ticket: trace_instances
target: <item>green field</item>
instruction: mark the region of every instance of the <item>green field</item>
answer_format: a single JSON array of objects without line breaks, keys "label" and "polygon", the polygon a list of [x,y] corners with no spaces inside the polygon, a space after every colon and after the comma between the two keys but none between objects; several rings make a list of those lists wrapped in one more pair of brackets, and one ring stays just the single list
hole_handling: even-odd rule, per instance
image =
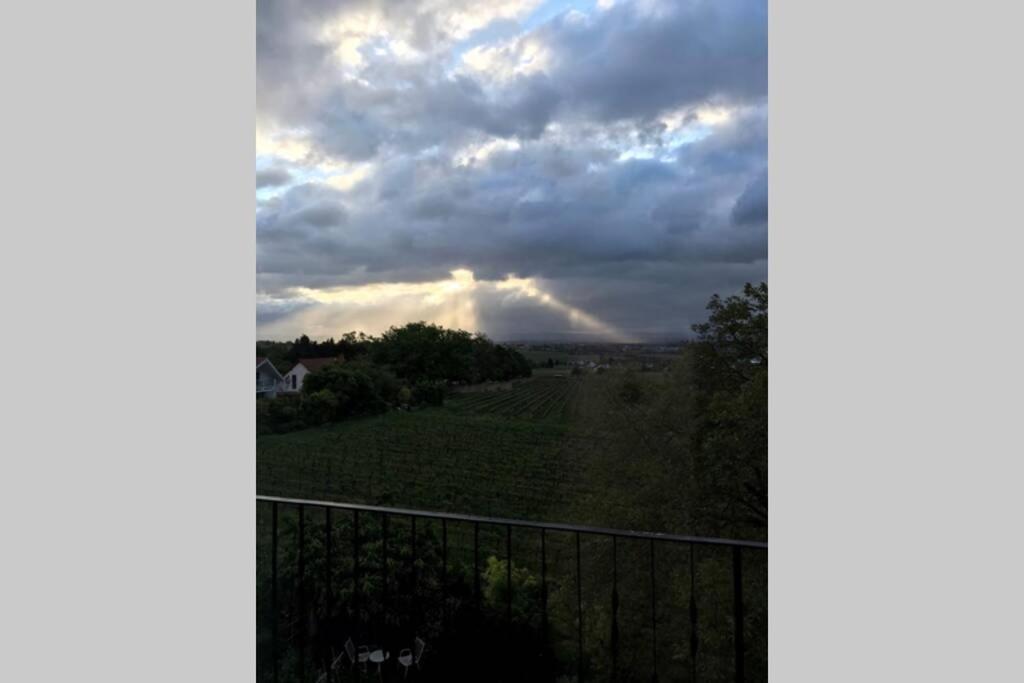
[{"label": "green field", "polygon": [[588,484],[588,460],[597,440],[582,426],[584,413],[604,387],[601,378],[545,378],[519,382],[509,388],[469,392],[452,397],[444,407],[408,412],[398,411],[286,434],[259,436],[257,446],[257,481],[260,494],[411,507],[433,510],[566,522],[574,501],[600,494]]}]

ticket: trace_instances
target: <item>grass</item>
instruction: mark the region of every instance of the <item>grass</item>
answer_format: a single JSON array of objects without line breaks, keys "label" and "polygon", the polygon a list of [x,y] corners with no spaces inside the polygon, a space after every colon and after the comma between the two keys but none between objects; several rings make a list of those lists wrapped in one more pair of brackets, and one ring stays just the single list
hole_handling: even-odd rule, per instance
[{"label": "grass", "polygon": [[399,411],[281,435],[260,435],[257,444],[257,490],[262,494],[409,507],[432,510],[551,521],[592,523],[596,520],[573,518],[573,501],[601,496],[588,481],[588,458],[597,441],[580,427],[582,414],[600,401],[601,377],[532,379],[503,390],[469,393],[454,397],[446,406],[411,412]]}]

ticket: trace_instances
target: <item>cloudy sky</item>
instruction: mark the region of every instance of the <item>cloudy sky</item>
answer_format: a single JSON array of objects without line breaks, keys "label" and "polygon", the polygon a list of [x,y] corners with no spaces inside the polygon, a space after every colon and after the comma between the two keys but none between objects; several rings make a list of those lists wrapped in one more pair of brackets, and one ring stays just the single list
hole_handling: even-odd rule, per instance
[{"label": "cloudy sky", "polygon": [[417,319],[485,333],[498,340],[530,339],[646,341],[680,337],[705,317],[704,306],[711,293],[733,294],[746,282],[767,278],[767,27],[766,0],[257,0],[257,138],[256,143],[257,337],[263,339],[337,336],[351,329],[374,333]]}]

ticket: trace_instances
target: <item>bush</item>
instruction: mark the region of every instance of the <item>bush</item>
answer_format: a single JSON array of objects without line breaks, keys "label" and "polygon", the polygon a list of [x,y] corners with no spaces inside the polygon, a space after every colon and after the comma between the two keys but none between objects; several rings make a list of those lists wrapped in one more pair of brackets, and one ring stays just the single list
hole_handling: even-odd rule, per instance
[{"label": "bush", "polygon": [[301,407],[301,414],[304,422],[310,426],[317,426],[333,420],[338,410],[339,400],[330,389],[322,389],[303,396]]},{"label": "bush", "polygon": [[411,390],[407,386],[403,386],[399,391],[398,396],[398,401],[400,405],[405,406],[409,406],[412,402],[413,398],[413,394]]},{"label": "bush", "polygon": [[270,434],[283,433],[303,428],[304,424],[299,414],[299,403],[297,397],[286,395],[280,395],[274,399],[261,398],[257,400],[256,412],[257,420],[257,434]]},{"label": "bush", "polygon": [[422,404],[438,406],[443,405],[446,390],[444,384],[440,382],[424,382],[417,383],[413,390],[412,395],[414,403],[418,405]]},{"label": "bush", "polygon": [[308,375],[303,383],[303,394],[307,396],[323,390],[328,390],[336,397],[337,401],[332,419],[339,420],[352,416],[379,413],[385,411],[389,405],[397,402],[397,397],[400,386],[395,377],[383,369],[362,365],[346,365],[339,364],[328,366]]}]

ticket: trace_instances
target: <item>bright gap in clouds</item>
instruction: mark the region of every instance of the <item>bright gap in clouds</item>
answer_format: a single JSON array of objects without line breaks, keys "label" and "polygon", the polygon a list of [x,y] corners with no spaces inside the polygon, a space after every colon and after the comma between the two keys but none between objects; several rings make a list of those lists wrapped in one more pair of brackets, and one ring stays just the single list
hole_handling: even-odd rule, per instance
[{"label": "bright gap in clouds", "polygon": [[315,337],[339,336],[352,329],[378,335],[391,326],[421,320],[463,330],[488,332],[480,328],[480,300],[482,296],[510,304],[529,302],[559,314],[573,331],[609,341],[632,342],[638,341],[620,329],[590,314],[559,299],[544,289],[532,278],[520,278],[510,275],[499,281],[478,281],[469,269],[451,270],[451,278],[439,281],[411,283],[402,282],[382,283],[319,289],[299,287],[290,291],[295,299],[312,305],[265,325],[261,331],[264,337],[286,337],[288,330],[303,328]]}]

